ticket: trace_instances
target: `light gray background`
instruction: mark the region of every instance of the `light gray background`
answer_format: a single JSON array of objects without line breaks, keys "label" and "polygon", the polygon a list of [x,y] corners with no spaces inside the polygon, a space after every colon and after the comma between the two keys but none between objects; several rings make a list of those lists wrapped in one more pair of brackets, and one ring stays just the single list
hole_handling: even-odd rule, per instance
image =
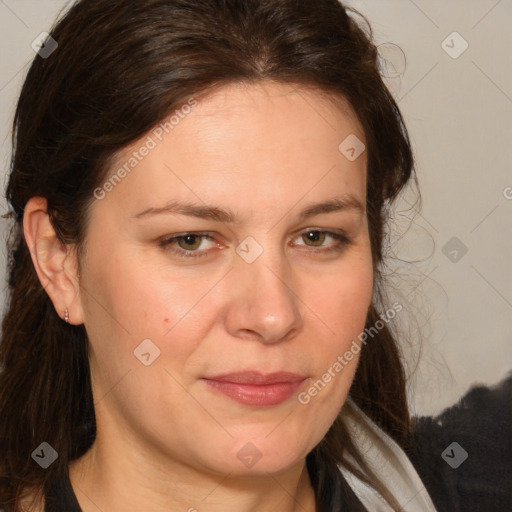
[{"label": "light gray background", "polygon": [[[389,260],[397,275],[392,281],[405,308],[397,320],[403,329],[402,341],[410,375],[409,395],[412,411],[421,414],[432,414],[453,403],[474,383],[495,384],[512,369],[512,167],[512,0],[350,0],[348,4],[356,8],[369,19],[386,65],[387,83],[397,99],[409,129],[415,151],[423,206],[421,212],[414,215],[409,206],[414,203],[414,191],[401,198],[394,223],[393,250],[398,259]],[[9,164],[11,123],[16,99],[29,64],[35,56],[30,43],[43,31],[48,31],[57,13],[72,2],[60,0],[0,0],[1,65],[0,70],[0,155],[4,186]],[[458,247],[446,245],[454,236],[468,249],[464,256]],[[5,251],[2,244],[0,279],[5,288]],[[0,218],[1,235],[5,235],[6,221]],[[8,210],[3,198],[0,214]],[[468,49],[458,55],[467,43]]]}]

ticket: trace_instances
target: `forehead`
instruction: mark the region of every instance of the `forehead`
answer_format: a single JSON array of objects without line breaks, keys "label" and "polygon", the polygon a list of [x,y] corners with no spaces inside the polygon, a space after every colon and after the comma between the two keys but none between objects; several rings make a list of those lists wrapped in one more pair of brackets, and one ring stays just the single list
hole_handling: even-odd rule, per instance
[{"label": "forehead", "polygon": [[[360,140],[364,140],[365,136],[357,116],[348,101],[342,95],[330,93],[310,86],[288,84],[266,80],[254,83],[239,82],[222,86],[206,94],[190,98],[188,102],[169,114],[159,122],[148,133],[155,141],[156,145],[178,145],[188,138],[201,150],[213,138],[239,138],[266,139],[274,138],[276,144],[292,143],[304,137],[311,141],[317,141],[324,138],[327,143],[335,142],[348,133],[357,135]],[[140,146],[146,134],[116,154],[113,165],[118,165]],[[249,152],[250,147],[230,149]]]},{"label": "forehead", "polygon": [[[307,85],[279,82],[271,80],[262,80],[257,82],[235,82],[223,85],[195,98],[201,105],[203,112],[221,114],[223,110],[228,115],[240,109],[260,108],[264,106],[285,108],[285,103],[296,105],[299,98],[316,111],[321,104],[324,110],[339,110],[343,116],[347,116],[357,122],[357,117],[348,100],[342,95],[327,91],[311,85]],[[311,105],[312,101],[316,105]]]},{"label": "forehead", "polygon": [[[351,162],[340,150],[340,144],[349,137],[355,136],[363,143],[364,135],[356,115],[343,98],[326,95],[318,90],[276,83],[253,84],[234,84],[220,88],[204,96],[194,99],[193,107],[173,112],[137,141],[118,153],[111,169],[113,175],[123,167],[128,171],[108,195],[108,199],[120,202],[127,208],[144,208],[150,200],[154,203],[168,201],[172,198],[189,199],[215,198],[247,206],[247,199],[268,198],[298,200],[309,190],[310,200],[317,193],[324,195],[335,187],[341,192],[358,193],[364,198],[366,163],[366,154]],[[235,190],[239,192],[239,197],[232,196]]]},{"label": "forehead", "polygon": [[[358,135],[360,139],[364,139],[364,134],[356,114],[345,98],[316,88],[269,81],[253,83],[235,83],[222,87],[196,99],[200,108],[195,108],[189,117],[194,119],[197,128],[214,128],[217,123],[221,123],[223,128],[229,128],[230,123],[241,136],[247,136],[247,131],[264,139],[266,134],[276,136],[276,141],[282,144],[288,141],[292,142],[302,136],[317,140],[328,134],[336,138],[349,131]],[[226,135],[227,131],[221,130],[218,135]]]}]

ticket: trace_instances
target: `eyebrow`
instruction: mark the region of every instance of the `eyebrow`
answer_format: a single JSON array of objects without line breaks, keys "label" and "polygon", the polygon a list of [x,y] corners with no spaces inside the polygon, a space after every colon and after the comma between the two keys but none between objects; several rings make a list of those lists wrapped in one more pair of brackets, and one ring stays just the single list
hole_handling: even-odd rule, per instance
[{"label": "eyebrow", "polygon": [[[189,216],[230,224],[236,223],[236,216],[231,210],[221,208],[216,206],[200,205],[192,203],[181,203],[176,201],[172,201],[162,207],[154,207],[148,208],[134,215],[131,219],[137,219],[166,214],[173,214]],[[300,221],[316,215],[344,211],[355,210],[361,213],[365,213],[365,208],[358,198],[351,194],[347,194],[339,198],[335,198],[322,202],[309,204],[299,213],[298,217]]]}]

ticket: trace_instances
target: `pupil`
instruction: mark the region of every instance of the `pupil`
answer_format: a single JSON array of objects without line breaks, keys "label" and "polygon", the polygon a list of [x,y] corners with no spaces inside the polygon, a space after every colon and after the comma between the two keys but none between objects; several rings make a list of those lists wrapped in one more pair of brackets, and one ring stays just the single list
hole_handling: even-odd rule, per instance
[{"label": "pupil", "polygon": [[183,243],[185,247],[182,248],[189,249],[193,249],[197,248],[197,247],[200,242],[198,242],[200,236],[196,235],[184,235],[181,239],[180,243]]},{"label": "pupil", "polygon": [[314,246],[321,245],[319,242],[323,242],[325,235],[320,231],[311,231],[305,234],[309,242],[312,242]]}]

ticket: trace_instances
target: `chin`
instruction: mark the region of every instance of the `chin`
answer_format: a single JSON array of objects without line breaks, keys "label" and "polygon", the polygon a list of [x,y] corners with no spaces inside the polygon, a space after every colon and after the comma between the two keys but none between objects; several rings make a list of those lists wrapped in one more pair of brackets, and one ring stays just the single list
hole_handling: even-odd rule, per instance
[{"label": "chin", "polygon": [[274,474],[285,472],[305,458],[307,454],[312,448],[303,445],[304,440],[294,439],[289,436],[279,435],[277,431],[280,428],[276,422],[276,431],[269,434],[272,431],[267,431],[258,437],[246,437],[235,442],[229,456],[230,462],[234,473],[246,475],[264,475],[269,473]]},{"label": "chin", "polygon": [[225,475],[229,473],[232,477],[266,476],[285,472],[302,461],[314,446],[304,445],[304,438],[296,439],[278,433],[279,427],[277,421],[273,427],[277,429],[269,435],[272,429],[265,429],[265,432],[252,433],[247,435],[240,434],[235,437],[230,437],[226,434],[223,440],[211,438],[209,442],[202,444],[205,448],[198,450],[196,444],[194,457],[198,466],[202,471],[206,470],[212,473]]}]

